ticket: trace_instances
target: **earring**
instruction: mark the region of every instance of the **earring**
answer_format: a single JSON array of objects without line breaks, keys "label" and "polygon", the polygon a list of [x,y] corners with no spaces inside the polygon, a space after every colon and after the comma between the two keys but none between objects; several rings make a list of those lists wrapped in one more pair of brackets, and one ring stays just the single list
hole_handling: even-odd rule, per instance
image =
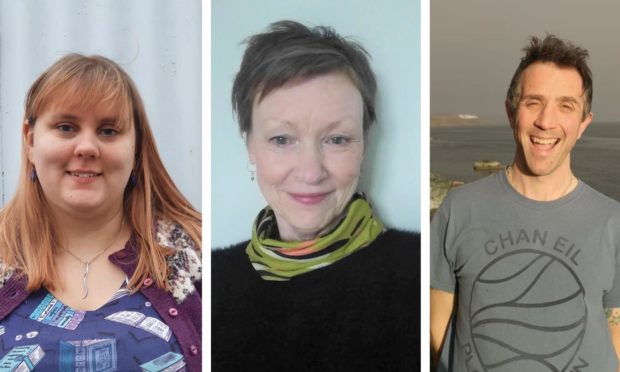
[{"label": "earring", "polygon": [[256,171],[255,169],[255,165],[248,161],[246,166],[248,171],[250,174],[250,178],[252,182],[255,180],[255,175]]},{"label": "earring", "polygon": [[33,168],[30,173],[29,177],[32,182],[36,182],[37,176],[36,170]]}]

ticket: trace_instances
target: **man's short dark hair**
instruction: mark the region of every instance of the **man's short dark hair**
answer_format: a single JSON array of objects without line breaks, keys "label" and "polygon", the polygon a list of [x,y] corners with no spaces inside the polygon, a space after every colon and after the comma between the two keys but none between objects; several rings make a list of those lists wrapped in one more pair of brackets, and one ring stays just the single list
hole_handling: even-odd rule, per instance
[{"label": "man's short dark hair", "polygon": [[237,115],[240,132],[247,135],[251,132],[252,107],[256,98],[260,102],[267,94],[291,81],[310,78],[336,72],[342,72],[348,76],[361,94],[364,108],[363,121],[364,132],[376,120],[375,107],[376,80],[368,60],[369,54],[359,43],[343,38],[330,27],[320,26],[309,28],[295,21],[284,20],[271,24],[267,32],[254,35],[246,40],[247,45],[239,71],[236,76],[232,91],[232,106]]},{"label": "man's short dark hair", "polygon": [[592,76],[586,60],[590,56],[586,49],[576,46],[572,43],[561,39],[548,33],[543,40],[533,36],[530,38],[529,43],[526,47],[522,49],[525,53],[512,79],[507,93],[506,100],[510,116],[515,117],[517,112],[521,97],[521,80],[523,72],[527,67],[536,62],[551,62],[561,67],[575,68],[581,77],[584,97],[582,120],[590,113],[593,93]]}]

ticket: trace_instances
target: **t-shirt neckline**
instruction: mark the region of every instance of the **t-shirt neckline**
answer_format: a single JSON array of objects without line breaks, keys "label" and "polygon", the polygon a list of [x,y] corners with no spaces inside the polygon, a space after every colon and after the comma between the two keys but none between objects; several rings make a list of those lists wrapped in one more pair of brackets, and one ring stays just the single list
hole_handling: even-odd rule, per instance
[{"label": "t-shirt neckline", "polygon": [[576,177],[578,182],[575,188],[565,195],[557,199],[550,201],[539,201],[528,198],[517,191],[510,183],[507,177],[505,170],[498,172],[499,180],[502,187],[511,197],[517,203],[526,207],[534,209],[552,209],[560,207],[578,198],[585,188],[585,183]]}]

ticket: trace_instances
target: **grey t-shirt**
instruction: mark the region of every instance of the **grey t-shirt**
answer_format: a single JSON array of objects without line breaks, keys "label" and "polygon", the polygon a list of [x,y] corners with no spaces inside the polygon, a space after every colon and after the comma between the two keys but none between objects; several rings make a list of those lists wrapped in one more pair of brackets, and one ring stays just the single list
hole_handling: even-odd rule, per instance
[{"label": "grey t-shirt", "polygon": [[449,194],[435,215],[431,224],[431,287],[457,294],[456,321],[453,329],[454,339],[445,341],[452,348],[442,358],[442,363],[449,364],[452,371],[616,371],[617,359],[610,337],[604,307],[620,307],[620,251],[620,204],[594,190],[582,182],[569,194],[555,201],[539,202],[525,198],[510,186],[503,171],[476,182],[459,187]]}]

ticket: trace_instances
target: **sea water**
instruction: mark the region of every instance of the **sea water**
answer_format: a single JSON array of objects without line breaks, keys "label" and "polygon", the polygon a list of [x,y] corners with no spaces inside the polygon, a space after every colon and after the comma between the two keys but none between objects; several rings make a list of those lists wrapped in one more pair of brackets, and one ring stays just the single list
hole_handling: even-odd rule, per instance
[{"label": "sea water", "polygon": [[[462,181],[467,183],[488,175],[488,172],[473,171],[474,162],[484,160],[494,160],[506,165],[511,163],[514,155],[515,143],[512,131],[508,124],[500,125],[436,127],[430,129],[431,140],[430,145],[430,170],[448,179]],[[571,162],[573,171],[576,176],[600,192],[620,201],[620,123],[592,123],[577,143],[571,155]]]}]

